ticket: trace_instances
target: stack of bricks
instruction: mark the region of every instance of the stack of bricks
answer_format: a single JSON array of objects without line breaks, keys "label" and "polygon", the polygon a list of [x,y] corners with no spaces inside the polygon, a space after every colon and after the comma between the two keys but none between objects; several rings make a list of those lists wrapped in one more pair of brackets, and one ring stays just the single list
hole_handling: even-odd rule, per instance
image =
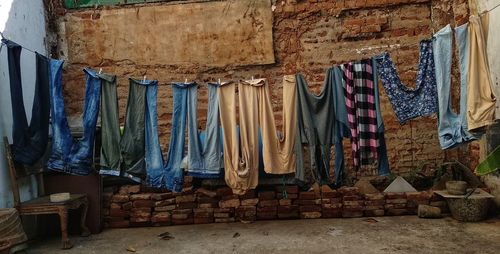
[{"label": "stack of bricks", "polygon": [[397,216],[404,215],[408,214],[406,193],[384,193],[385,197],[386,197],[385,206],[385,214],[391,216]]},{"label": "stack of bricks", "polygon": [[429,205],[431,194],[430,192],[408,192],[407,194],[406,192],[408,214],[416,215],[418,210],[418,206],[421,205]]},{"label": "stack of bricks", "polygon": [[312,191],[300,192],[298,186],[277,186],[263,190],[251,190],[243,195],[235,195],[230,188],[226,187],[210,190],[202,188],[195,190],[189,178],[181,193],[164,192],[158,193],[152,193],[138,185],[120,187],[103,193],[103,202],[106,227],[118,228],[122,227],[156,226],[217,223],[225,223],[238,221],[251,222],[256,220],[334,218],[349,218],[366,216],[371,217],[378,216],[415,214],[419,204],[427,204],[441,208],[445,214],[448,210],[446,203],[442,198],[429,192],[361,194],[357,187],[343,187],[337,190],[330,189],[327,185]]},{"label": "stack of bricks", "polygon": [[310,191],[306,192],[300,192],[299,195],[299,199],[294,202],[299,205],[300,217],[303,219],[313,219],[320,218],[322,214],[321,215],[322,207],[322,203],[321,196],[320,192]]},{"label": "stack of bricks", "polygon": [[342,187],[338,190],[342,195],[342,217],[349,218],[363,217],[364,213],[364,198],[357,187]]},{"label": "stack of bricks", "polygon": [[326,186],[322,186],[321,191],[322,218],[338,218],[342,217],[342,205],[343,207],[342,197],[341,193],[337,191],[332,189],[325,185]]},{"label": "stack of bricks", "polygon": [[366,194],[364,195],[365,199],[364,204],[365,205],[364,210],[364,216],[371,217],[385,216],[385,208],[384,206],[386,201],[385,198],[384,194],[380,193],[376,193],[372,194]]},{"label": "stack of bricks", "polygon": [[262,191],[258,193],[258,199],[259,199],[257,207],[257,219],[262,220],[270,220],[277,219],[279,202],[277,198],[276,197],[276,192],[274,191]]},{"label": "stack of bricks", "polygon": [[299,205],[295,203],[299,195],[299,191],[298,186],[278,186],[275,188],[276,192],[276,196],[278,200],[279,204],[277,210],[277,215],[278,219],[296,219],[300,218],[300,212]]}]

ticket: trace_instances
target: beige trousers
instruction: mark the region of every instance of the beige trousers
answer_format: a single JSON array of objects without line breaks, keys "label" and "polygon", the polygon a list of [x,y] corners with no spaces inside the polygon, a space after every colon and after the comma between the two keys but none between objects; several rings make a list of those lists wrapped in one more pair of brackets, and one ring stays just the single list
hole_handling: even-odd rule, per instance
[{"label": "beige trousers", "polygon": [[258,130],[260,126],[262,136],[264,168],[267,173],[276,174],[287,174],[295,172],[295,157],[293,150],[297,128],[296,109],[296,95],[295,76],[284,76],[283,85],[283,136],[279,138],[276,131],[273,107],[271,101],[270,92],[265,79],[257,79],[249,81],[241,81],[238,85],[238,98],[240,137],[238,141],[236,113],[237,104],[235,91],[236,83],[225,84],[219,88],[219,104],[224,146],[224,157],[225,179],[228,186],[232,188],[234,194],[244,194],[247,190],[256,188],[258,181],[259,152],[258,147]]},{"label": "beige trousers", "polygon": [[[479,17],[471,15],[469,25],[469,59],[467,93],[467,113],[468,129],[471,131],[492,124],[495,118],[495,106],[496,100],[492,90],[493,84],[491,79],[486,49],[485,35],[483,32],[483,28]],[[484,20],[487,22],[487,16]]]}]

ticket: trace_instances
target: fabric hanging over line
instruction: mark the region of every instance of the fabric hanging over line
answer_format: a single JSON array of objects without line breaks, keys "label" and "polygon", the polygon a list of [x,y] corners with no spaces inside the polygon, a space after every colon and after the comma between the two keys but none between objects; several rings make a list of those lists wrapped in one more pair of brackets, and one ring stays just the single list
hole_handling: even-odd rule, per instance
[{"label": "fabric hanging over line", "polygon": [[480,128],[484,127],[493,123],[495,118],[495,109],[496,99],[492,90],[493,84],[491,79],[489,66],[486,51],[485,39],[481,22],[481,20],[478,16],[471,15],[469,19],[468,37],[469,49],[469,59],[467,85],[467,111],[468,131],[476,131]]},{"label": "fabric hanging over line", "polygon": [[221,171],[224,167],[223,162],[223,158],[222,135],[219,129],[219,102],[217,90],[219,83],[208,83],[208,108],[205,131],[199,134],[197,126],[197,86],[190,87],[188,91],[188,150],[188,174],[195,177],[204,178],[216,178],[220,177]]},{"label": "fabric hanging over line", "polygon": [[[330,81],[332,86],[334,101],[333,108],[335,116],[334,123],[334,140],[335,148],[334,152],[335,170],[335,185],[338,186],[342,185],[343,175],[345,169],[345,165],[343,145],[343,138],[351,138],[351,131],[349,127],[347,110],[344,91],[344,72],[340,66],[336,66],[329,71],[333,72],[334,79]],[[374,100],[376,120],[376,130],[379,142],[379,145],[377,149],[378,165],[378,175],[388,175],[390,172],[384,134],[384,125],[381,113],[378,85],[377,68],[376,59],[374,58],[370,60],[372,64]]]},{"label": "fabric hanging over line", "polygon": [[403,124],[412,119],[423,116],[428,116],[437,112],[438,108],[434,61],[432,44],[432,40],[424,40],[420,42],[419,63],[415,89],[409,88],[402,83],[394,64],[387,52],[374,58],[377,60],[378,73],[383,83],[383,85],[399,122]]},{"label": "fabric hanging over line", "polygon": [[128,177],[137,182],[146,178],[146,173],[151,166],[145,162],[147,131],[147,116],[148,112],[156,108],[156,100],[157,80],[141,80],[129,79],[129,91],[123,135],[121,134],[119,120],[116,80],[116,76],[105,74],[97,74],[102,82],[102,105],[101,118],[102,132],[101,167],[100,174]]},{"label": "fabric hanging over line", "polygon": [[36,52],[36,76],[34,98],[33,102],[31,119],[29,125],[28,124],[24,103],[21,75],[20,58],[22,47],[14,42],[2,38],[2,43],[7,46],[8,63],[13,121],[12,135],[13,137],[13,144],[12,148],[13,158],[15,162],[27,165],[33,165],[43,156],[47,148],[49,131],[50,102],[49,87],[49,60],[44,56]]},{"label": "fabric hanging over line", "polygon": [[47,166],[51,170],[77,175],[88,175],[93,167],[93,152],[96,126],[99,109],[101,90],[101,82],[96,72],[90,69],[83,69],[86,76],[86,91],[82,118],[83,136],[75,142],[71,133],[67,118],[65,111],[62,87],[62,67],[63,61],[50,59],[50,82],[52,125],[53,140],[51,154]]},{"label": "fabric hanging over line", "polygon": [[460,77],[461,84],[460,89],[461,93],[460,98],[460,110],[459,115],[452,111],[450,94],[451,84],[452,52],[452,30],[449,24],[435,34],[433,43],[438,97],[439,101],[438,128],[439,141],[442,149],[449,149],[463,143],[475,140],[475,137],[468,132],[466,115],[467,105],[467,93],[468,45],[468,25],[465,24],[455,29],[455,36],[459,54],[460,73]]},{"label": "fabric hanging over line", "polygon": [[[167,159],[165,165],[162,176],[163,180],[162,186],[175,192],[179,192],[182,191],[184,179],[181,163],[184,156],[185,140],[185,136],[188,114],[188,98],[191,92],[196,93],[197,84],[194,82],[189,83],[172,83],[173,97],[173,108],[172,121]],[[153,146],[155,152],[153,154],[156,159],[161,153],[159,143]]]},{"label": "fabric hanging over line", "polygon": [[334,102],[333,94],[334,74],[331,69],[327,71],[325,83],[319,95],[314,94],[309,92],[308,85],[302,74],[296,74],[297,98],[297,116],[298,128],[295,148],[295,152],[297,160],[296,177],[299,181],[304,181],[304,168],[302,144],[307,144],[309,153],[311,170],[315,181],[321,184],[327,184],[329,180],[331,146],[333,142],[334,135],[333,131],[334,117],[334,110],[331,108]]},{"label": "fabric hanging over line", "polygon": [[357,170],[362,165],[369,165],[373,163],[372,159],[377,159],[378,155],[377,151],[380,144],[378,139],[377,122],[374,93],[374,77],[372,63],[370,59],[347,63],[340,66],[343,71],[343,87],[347,112],[348,124],[351,134],[351,138],[353,161],[354,166]]},{"label": "fabric hanging over line", "polygon": [[279,139],[276,131],[274,115],[270,97],[270,92],[265,79],[246,80],[238,83],[238,94],[240,127],[239,140],[236,118],[236,102],[235,83],[226,84],[219,87],[219,103],[222,129],[223,133],[225,179],[228,186],[232,188],[234,194],[243,194],[247,191],[256,187],[258,183],[259,171],[259,125],[262,136],[262,153],[265,172],[273,174],[286,174],[293,173],[295,169],[295,163],[293,155],[296,123],[293,116],[295,107],[295,83],[292,77],[285,77],[283,84],[284,105],[283,110],[283,122],[284,126],[283,137]]}]

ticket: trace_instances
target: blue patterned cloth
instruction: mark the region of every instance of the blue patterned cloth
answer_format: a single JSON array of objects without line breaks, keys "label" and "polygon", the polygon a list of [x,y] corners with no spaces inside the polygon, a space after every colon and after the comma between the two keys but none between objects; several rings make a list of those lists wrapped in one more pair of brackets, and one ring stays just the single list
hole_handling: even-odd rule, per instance
[{"label": "blue patterned cloth", "polygon": [[416,87],[413,89],[406,86],[402,83],[393,62],[387,52],[381,55],[376,57],[379,77],[382,79],[383,85],[398,119],[402,125],[407,121],[422,116],[428,116],[438,111],[438,98],[436,81],[433,54],[432,40],[424,40],[420,42],[420,55],[419,66],[416,83]]}]

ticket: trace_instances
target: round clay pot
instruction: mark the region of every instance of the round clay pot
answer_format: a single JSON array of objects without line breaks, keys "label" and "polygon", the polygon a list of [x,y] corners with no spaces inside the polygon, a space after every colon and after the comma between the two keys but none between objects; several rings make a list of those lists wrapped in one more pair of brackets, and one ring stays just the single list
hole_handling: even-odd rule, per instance
[{"label": "round clay pot", "polygon": [[466,193],[467,183],[468,182],[462,181],[447,181],[445,185],[446,185],[447,192],[452,195],[463,195]]}]

